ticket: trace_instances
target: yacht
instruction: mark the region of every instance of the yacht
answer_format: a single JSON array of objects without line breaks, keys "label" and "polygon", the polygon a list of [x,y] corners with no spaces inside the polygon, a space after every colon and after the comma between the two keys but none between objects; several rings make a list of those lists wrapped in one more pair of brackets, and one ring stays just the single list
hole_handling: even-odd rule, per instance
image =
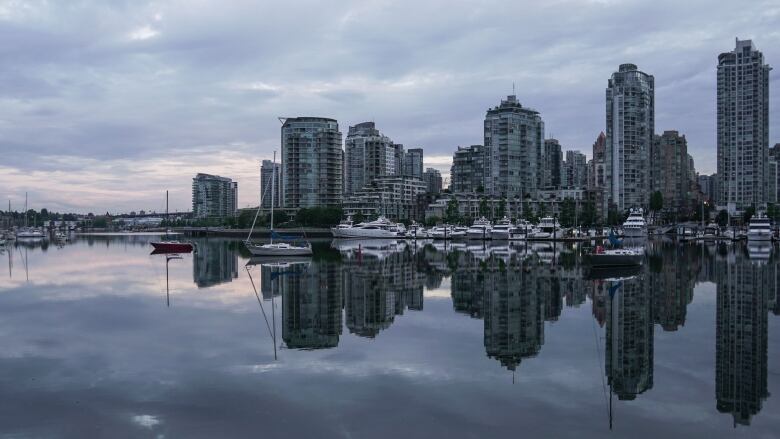
[{"label": "yacht", "polygon": [[429,237],[435,239],[452,239],[453,237],[454,227],[449,225],[445,225],[433,227],[434,228],[429,229],[428,234]]},{"label": "yacht", "polygon": [[508,240],[510,235],[511,230],[514,229],[514,225],[510,219],[505,216],[500,220],[492,227],[491,232],[491,238],[494,240]]},{"label": "yacht", "polygon": [[429,231],[419,224],[413,221],[409,228],[406,232],[406,237],[413,239],[424,239],[430,237]]},{"label": "yacht", "polygon": [[16,236],[18,239],[31,238],[42,238],[45,236],[43,232],[36,228],[30,227],[20,229],[16,232]]},{"label": "yacht", "polygon": [[715,240],[720,238],[720,229],[717,224],[710,222],[704,230],[702,237],[705,240]]},{"label": "yacht", "polygon": [[401,224],[393,223],[383,216],[373,221],[363,222],[356,225],[349,223],[343,223],[330,229],[335,238],[403,238],[406,233],[405,227]]},{"label": "yacht", "polygon": [[554,239],[561,238],[563,234],[560,224],[554,217],[543,217],[538,225],[531,234],[531,237],[535,239]]},{"label": "yacht", "polygon": [[631,209],[628,217],[622,226],[623,230],[623,235],[627,237],[647,237],[647,225],[643,215],[643,209],[638,208],[636,209]]},{"label": "yacht", "polygon": [[528,239],[529,235],[533,230],[533,226],[529,222],[525,220],[520,220],[516,225],[509,230],[509,235],[507,239],[512,240],[524,240]]},{"label": "yacht", "polygon": [[456,226],[452,228],[451,233],[452,239],[462,239],[466,238],[468,230],[468,228],[466,227],[460,226]]},{"label": "yacht", "polygon": [[644,259],[644,248],[640,247],[614,248],[609,249],[599,246],[590,254],[586,256],[592,267],[604,267],[627,266],[632,266],[641,265]]},{"label": "yacht", "polygon": [[748,241],[771,241],[772,235],[770,221],[763,212],[757,213],[751,218],[747,234]]},{"label": "yacht", "polygon": [[483,239],[481,240],[491,239],[491,233],[492,227],[490,221],[485,218],[486,217],[482,217],[476,220],[475,220],[471,227],[467,229],[466,235],[468,239]]},{"label": "yacht", "polygon": [[[270,228],[270,242],[262,244],[251,241],[251,238],[257,218],[262,207],[262,198],[259,205],[254,219],[248,235],[244,243],[245,246],[252,256],[269,257],[293,257],[308,256],[313,254],[312,245],[305,238],[291,237],[284,237],[276,233],[274,229],[274,212],[275,208],[274,197],[271,197]],[[276,169],[275,164],[276,152],[274,152],[273,168],[271,190],[271,194],[275,194],[274,184],[276,177]],[[273,242],[275,238],[291,241],[289,242]]]}]

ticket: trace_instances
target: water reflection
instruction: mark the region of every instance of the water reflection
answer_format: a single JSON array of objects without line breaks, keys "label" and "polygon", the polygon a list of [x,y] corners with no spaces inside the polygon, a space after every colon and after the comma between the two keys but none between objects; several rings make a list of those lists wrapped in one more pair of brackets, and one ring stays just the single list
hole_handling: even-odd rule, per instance
[{"label": "water reflection", "polygon": [[[778,359],[771,357],[770,313],[780,314],[777,289],[780,284],[776,246],[753,247],[743,244],[685,243],[657,239],[646,242],[647,257],[642,267],[614,270],[593,270],[583,264],[580,246],[546,243],[500,245],[376,240],[315,242],[312,258],[280,261],[245,258],[237,241],[214,239],[198,241],[197,252],[180,260],[147,256],[147,237],[84,237],[58,250],[22,245],[6,247],[10,282],[0,290],[16,288],[24,281],[12,268],[33,268],[30,282],[51,285],[64,277],[56,269],[67,264],[68,252],[112,250],[118,264],[139,253],[164,277],[167,299],[176,278],[198,293],[176,295],[175,308],[158,307],[172,320],[192,302],[209,311],[216,301],[231,305],[255,300],[244,264],[257,282],[258,303],[248,310],[253,326],[240,336],[272,339],[282,361],[272,362],[270,345],[256,344],[240,354],[259,356],[281,370],[294,370],[295,364],[311,360],[319,366],[342,354],[346,359],[338,367],[365,374],[361,355],[403,363],[401,368],[417,378],[425,366],[446,370],[459,352],[465,351],[472,362],[459,366],[469,374],[483,379],[483,393],[502,393],[489,378],[509,370],[522,387],[566,366],[583,390],[586,402],[599,402],[603,390],[614,396],[623,413],[641,408],[634,421],[650,413],[650,409],[684,393],[673,375],[689,374],[704,380],[705,396],[698,407],[716,421],[754,428],[758,419],[771,424],[770,390],[778,388],[772,373]],[[438,356],[421,365],[399,355],[396,347],[411,337],[441,344]],[[511,408],[528,395],[507,393],[501,403]],[[462,330],[448,339],[434,337],[443,326]],[[578,332],[586,332],[588,342],[564,346]],[[53,255],[65,255],[43,270],[40,261]],[[321,371],[310,380],[325,383],[334,377]],[[670,357],[675,343],[689,350]],[[410,377],[394,385],[421,384]],[[688,356],[699,361],[688,365],[679,360]],[[456,391],[444,386],[436,389],[443,394]],[[415,354],[428,356],[429,344]],[[262,363],[256,357],[242,363]],[[186,319],[187,329],[192,330],[192,320]],[[478,335],[470,343],[468,333]]]}]

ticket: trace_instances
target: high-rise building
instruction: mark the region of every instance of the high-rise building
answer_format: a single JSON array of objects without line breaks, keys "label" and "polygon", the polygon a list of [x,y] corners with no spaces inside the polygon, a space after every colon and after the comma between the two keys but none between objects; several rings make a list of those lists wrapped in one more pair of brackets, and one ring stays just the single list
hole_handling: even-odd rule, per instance
[{"label": "high-rise building", "polygon": [[716,187],[716,174],[711,175],[699,175],[697,178],[699,187],[706,200],[710,201],[712,203],[716,203],[717,201],[716,197],[717,193]]},{"label": "high-rise building", "polygon": [[285,208],[341,207],[343,193],[343,165],[342,134],[339,130],[337,120],[318,117],[285,118],[281,131],[282,157],[282,203]]},{"label": "high-rise building", "polygon": [[485,192],[493,196],[502,197],[518,197],[535,196],[537,191],[543,185],[544,124],[541,117],[537,111],[529,108],[523,107],[514,95],[510,95],[497,106],[487,111],[484,123],[484,143],[489,159],[488,173],[485,183]]},{"label": "high-rise building", "polygon": [[375,127],[375,122],[364,122],[350,127],[345,142],[345,193],[350,194],[362,189],[378,177],[397,174],[401,170],[396,167],[396,147],[389,137],[382,135]]},{"label": "high-rise building", "polygon": [[427,193],[432,194],[437,194],[441,193],[443,183],[441,173],[437,170],[433,168],[427,168],[423,174],[423,179],[426,184],[427,188]]},{"label": "high-rise building", "polygon": [[734,210],[739,211],[750,206],[759,207],[767,202],[766,184],[769,138],[769,72],[772,68],[764,62],[763,54],[755,48],[751,40],[737,40],[735,49],[731,52],[721,53],[718,57],[717,80],[717,167],[720,180],[719,202]]},{"label": "high-rise building", "polygon": [[489,170],[489,159],[484,145],[472,145],[468,147],[459,147],[453,156],[453,163],[451,168],[450,185],[451,192],[456,193],[463,193],[485,191],[485,183]]},{"label": "high-rise building", "polygon": [[414,148],[406,151],[404,155],[403,170],[404,175],[417,178],[422,179],[423,175],[423,150],[420,148]]},{"label": "high-rise building", "polygon": [[237,183],[228,178],[207,174],[199,173],[193,178],[192,189],[192,211],[195,218],[222,218],[236,215],[237,209]]},{"label": "high-rise building", "polygon": [[557,189],[561,188],[561,183],[562,171],[561,167],[563,159],[561,145],[557,139],[545,139],[544,144],[544,170],[544,174],[542,187],[545,189]]},{"label": "high-rise building", "polygon": [[622,64],[609,80],[606,92],[606,137],[605,158],[606,196],[604,201],[621,213],[633,207],[642,207],[647,205],[649,201],[650,178],[648,166],[654,131],[654,77],[638,70],[635,64]]},{"label": "high-rise building", "polygon": [[570,189],[583,189],[587,187],[587,161],[586,156],[579,151],[571,150],[566,152],[566,158],[562,168],[562,179],[561,181],[562,187]]},{"label": "high-rise building", "polygon": [[681,136],[677,131],[669,130],[660,135],[655,135],[649,164],[651,171],[651,192],[659,191],[662,195],[664,208],[685,215],[690,206],[690,200],[692,199],[687,144],[685,136]]},{"label": "high-rise building", "polygon": [[260,174],[261,176],[261,181],[260,190],[263,209],[269,209],[273,206],[280,206],[282,189],[280,184],[281,164],[268,160],[263,160],[261,166]]}]

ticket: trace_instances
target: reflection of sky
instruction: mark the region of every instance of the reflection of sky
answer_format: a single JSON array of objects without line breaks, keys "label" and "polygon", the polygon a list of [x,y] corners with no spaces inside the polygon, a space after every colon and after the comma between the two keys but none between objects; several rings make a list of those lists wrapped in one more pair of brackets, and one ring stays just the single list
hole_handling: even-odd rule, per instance
[{"label": "reflection of sky", "polygon": [[[453,312],[447,278],[437,290],[426,291],[424,311],[406,311],[374,339],[359,338],[344,330],[337,348],[313,351],[281,350],[275,363],[271,342],[240,257],[238,279],[201,290],[193,284],[191,255],[170,262],[171,308],[165,306],[165,257],[150,255],[146,245],[87,245],[79,242],[61,249],[29,250],[30,283],[25,282],[23,265],[15,252],[13,278],[0,277],[0,393],[0,431],[38,436],[92,436],[131,437],[150,432],[171,437],[266,436],[352,437],[405,436],[497,437],[510,435],[528,437],[603,437],[608,431],[603,379],[604,332],[592,318],[590,303],[564,308],[558,321],[545,324],[544,345],[536,358],[523,359],[514,375],[484,353],[483,321]],[[780,407],[776,397],[770,396],[749,426],[733,430],[731,416],[715,410],[715,287],[711,282],[697,285],[683,325],[675,332],[665,332],[655,324],[654,387],[631,402],[614,401],[615,433],[635,437],[730,437],[734,435],[769,437],[780,427]],[[778,318],[769,316],[769,394],[780,396]],[[281,305],[277,298],[277,326]]]}]

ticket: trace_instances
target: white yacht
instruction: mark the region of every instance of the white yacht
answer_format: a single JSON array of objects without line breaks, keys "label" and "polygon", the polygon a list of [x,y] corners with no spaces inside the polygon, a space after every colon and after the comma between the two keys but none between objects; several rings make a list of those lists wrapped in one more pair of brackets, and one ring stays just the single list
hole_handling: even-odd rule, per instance
[{"label": "white yacht", "polygon": [[647,225],[643,215],[643,209],[638,208],[636,209],[631,209],[628,217],[622,226],[624,237],[647,237]]},{"label": "white yacht", "polygon": [[435,239],[453,239],[455,236],[455,227],[446,224],[441,226],[436,226],[428,230],[428,237]]},{"label": "white yacht", "polygon": [[466,235],[468,239],[491,239],[491,231],[492,229],[491,222],[484,217],[482,217],[476,220],[475,220],[471,227],[467,229]]},{"label": "white yacht", "polygon": [[18,239],[33,238],[42,238],[45,236],[43,232],[36,228],[28,227],[20,229],[16,232],[16,236]]},{"label": "white yacht", "polygon": [[510,235],[511,230],[514,229],[514,225],[510,219],[505,216],[500,220],[493,226],[491,230],[491,238],[494,240],[508,240]]},{"label": "white yacht", "polygon": [[406,237],[413,239],[424,239],[430,237],[430,232],[422,226],[416,222],[412,222],[412,223],[406,232]]},{"label": "white yacht", "polygon": [[710,222],[705,228],[702,237],[705,240],[715,240],[720,238],[720,229],[717,224]]},{"label": "white yacht", "polygon": [[560,224],[554,217],[543,217],[538,225],[531,234],[531,238],[538,239],[554,239],[561,238],[563,234]]},{"label": "white yacht", "polygon": [[405,227],[401,224],[393,223],[383,216],[373,221],[365,222],[354,225],[350,223],[343,223],[330,229],[335,238],[401,238],[405,237],[406,231]]},{"label": "white yacht", "polygon": [[451,233],[452,239],[462,239],[466,238],[468,230],[468,228],[466,227],[460,226],[456,226],[451,229]]},{"label": "white yacht", "polygon": [[512,240],[526,240],[534,229],[532,225],[528,221],[524,220],[520,220],[516,225],[509,230],[509,235],[507,239]]},{"label": "white yacht", "polygon": [[751,218],[747,234],[748,241],[771,241],[772,237],[772,234],[770,221],[763,212],[758,212]]}]

